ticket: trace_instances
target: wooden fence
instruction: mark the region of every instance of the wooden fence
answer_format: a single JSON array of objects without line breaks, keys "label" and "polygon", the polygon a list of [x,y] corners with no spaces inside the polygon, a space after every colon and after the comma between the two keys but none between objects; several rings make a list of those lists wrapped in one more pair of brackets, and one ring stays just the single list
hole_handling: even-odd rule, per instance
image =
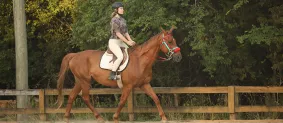
[{"label": "wooden fence", "polygon": [[[158,94],[174,94],[174,99],[175,107],[163,107],[165,113],[229,113],[231,121],[237,119],[237,113],[246,112],[283,112],[283,106],[240,106],[238,100],[238,93],[283,93],[283,87],[267,87],[245,86],[230,86],[226,87],[157,87],[153,90]],[[55,109],[57,108],[49,108],[45,103],[45,95],[58,95],[57,91],[54,89],[36,89],[32,90],[27,90],[23,91],[19,90],[0,90],[0,96],[7,96],[30,95],[39,95],[39,108],[15,109],[0,109],[0,115],[3,114],[40,114],[40,119],[44,121],[46,118],[46,114],[63,113],[65,112],[65,108]],[[179,103],[178,94],[190,94],[188,93],[209,94],[214,93],[218,93],[227,94],[228,104],[227,106],[198,106],[196,107],[178,106]],[[134,113],[147,113],[158,112],[156,107],[134,107],[134,95],[145,93],[139,89],[135,89],[129,96],[127,104],[127,107],[124,107],[121,112],[128,113],[129,115],[129,120],[133,121],[134,117]],[[106,88],[100,89],[91,89],[89,94],[102,95],[117,94],[121,94],[121,89]],[[91,113],[91,111],[87,108],[73,108],[71,113]],[[114,113],[116,110],[116,108],[95,108],[101,113]],[[67,95],[70,93],[71,89],[63,89],[63,95]]]}]

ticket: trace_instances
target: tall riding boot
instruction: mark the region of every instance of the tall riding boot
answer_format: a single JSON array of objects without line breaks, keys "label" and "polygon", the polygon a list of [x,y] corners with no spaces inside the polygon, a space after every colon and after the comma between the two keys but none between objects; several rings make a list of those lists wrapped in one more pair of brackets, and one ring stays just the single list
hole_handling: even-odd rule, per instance
[{"label": "tall riding boot", "polygon": [[116,76],[116,72],[112,71],[111,71],[109,76],[108,79],[111,80],[116,80],[117,79]]}]

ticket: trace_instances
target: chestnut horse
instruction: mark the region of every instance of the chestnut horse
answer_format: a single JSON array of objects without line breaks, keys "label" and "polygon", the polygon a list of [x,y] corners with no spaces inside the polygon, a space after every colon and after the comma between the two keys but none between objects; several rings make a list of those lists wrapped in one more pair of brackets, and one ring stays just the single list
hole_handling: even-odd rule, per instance
[{"label": "chestnut horse", "polygon": [[[182,57],[180,52],[180,48],[176,46],[176,41],[172,35],[173,27],[168,31],[166,31],[161,28],[162,32],[154,36],[144,43],[129,49],[129,54],[130,60],[127,67],[121,73],[122,80],[123,84],[122,92],[116,113],[113,116],[114,122],[118,123],[118,117],[122,108],[123,108],[128,96],[133,89],[137,87],[144,91],[148,95],[153,99],[157,107],[160,116],[163,121],[167,121],[167,119],[160,104],[160,102],[157,96],[151,87],[150,82],[152,79],[152,67],[158,56],[159,50],[166,54],[168,60],[173,58],[173,61],[178,62],[180,61]],[[66,111],[64,116],[68,122],[73,102],[81,90],[82,92],[82,98],[88,107],[92,111],[94,115],[99,121],[103,121],[103,118],[101,116],[90,103],[89,94],[89,90],[91,86],[90,82],[92,77],[97,82],[103,85],[113,87],[118,87],[117,82],[113,80],[107,80],[110,73],[110,70],[101,69],[99,66],[101,57],[105,51],[91,50],[81,51],[83,52],[74,53],[70,53],[65,56],[62,61],[58,81],[57,79],[58,99],[59,109],[63,103],[62,89],[66,72],[69,68],[71,70],[74,76],[75,80],[75,85],[70,94],[69,95],[68,102],[66,107]]]}]

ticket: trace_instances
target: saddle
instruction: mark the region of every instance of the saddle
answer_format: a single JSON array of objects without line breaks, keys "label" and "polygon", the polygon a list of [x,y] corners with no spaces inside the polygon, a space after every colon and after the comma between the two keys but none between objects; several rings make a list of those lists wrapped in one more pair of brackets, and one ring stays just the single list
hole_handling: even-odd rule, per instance
[{"label": "saddle", "polygon": [[[110,70],[112,70],[113,63],[117,60],[117,58],[112,51],[108,48],[102,56],[100,63],[100,67],[103,69]],[[117,78],[118,78],[117,83],[119,88],[123,88],[123,86],[120,72],[124,70],[128,64],[129,61],[128,48],[122,47],[121,48],[123,55],[123,59],[117,70],[118,73]]]},{"label": "saddle", "polygon": [[[112,70],[113,63],[117,60],[117,58],[112,51],[108,48],[107,50],[102,56],[100,63],[100,67],[103,69]],[[119,72],[123,71],[126,67],[128,63],[129,59],[128,50],[128,48],[122,47],[121,48],[123,55],[123,59],[120,65],[117,70]]]}]

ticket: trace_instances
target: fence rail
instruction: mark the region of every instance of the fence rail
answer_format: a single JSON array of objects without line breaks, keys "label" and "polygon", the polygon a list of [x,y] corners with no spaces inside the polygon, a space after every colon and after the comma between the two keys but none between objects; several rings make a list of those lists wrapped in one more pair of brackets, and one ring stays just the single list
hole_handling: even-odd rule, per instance
[{"label": "fence rail", "polygon": [[[240,93],[283,93],[283,87],[266,87],[244,86],[230,86],[226,87],[157,87],[153,90],[158,94],[174,94],[174,99],[175,107],[163,107],[165,112],[176,113],[229,113],[231,121],[237,119],[237,113],[246,112],[283,112],[283,106],[239,106],[238,95]],[[53,89],[35,89],[31,90],[0,90],[0,96],[7,96],[30,95],[39,95],[39,108],[15,109],[6,109],[0,108],[0,115],[3,114],[40,114],[40,120],[46,120],[46,114],[65,113],[65,108],[55,109],[57,108],[49,108],[45,103],[45,96],[58,94],[57,90]],[[190,93],[196,93],[200,94],[205,93],[211,94],[212,93],[218,93],[227,94],[227,98],[228,106],[197,106],[193,107],[191,106],[187,107],[183,106],[178,106],[179,103],[178,94],[188,94]],[[128,113],[129,115],[129,120],[133,121],[134,117],[134,113],[147,113],[158,112],[156,107],[134,107],[134,94],[143,94],[144,92],[139,89],[134,89],[134,91],[129,95],[127,107],[123,108],[121,112]],[[90,94],[100,95],[121,94],[121,89],[105,88],[101,88],[99,89],[91,89]],[[91,113],[91,111],[87,108],[73,108],[70,113]],[[116,110],[116,108],[96,108],[98,112],[105,113],[114,113]],[[63,89],[63,95],[67,95],[70,93],[71,89]]]}]

